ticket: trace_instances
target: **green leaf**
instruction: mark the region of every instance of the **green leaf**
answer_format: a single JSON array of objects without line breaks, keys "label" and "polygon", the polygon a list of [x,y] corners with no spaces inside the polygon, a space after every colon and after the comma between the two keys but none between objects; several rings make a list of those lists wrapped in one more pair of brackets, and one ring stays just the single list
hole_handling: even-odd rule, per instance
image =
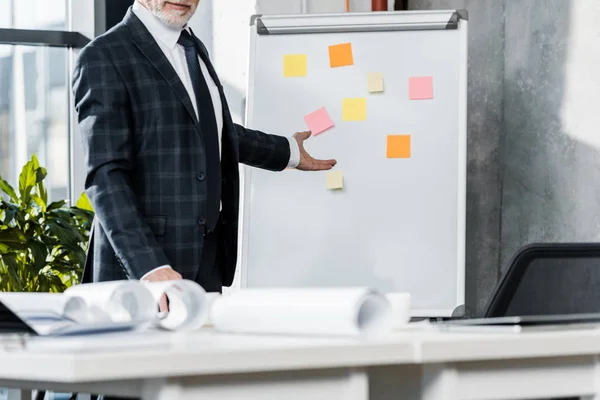
[{"label": "green leaf", "polygon": [[46,203],[39,195],[35,194],[31,196],[32,200],[41,208],[42,212],[46,212]]},{"label": "green leaf", "polygon": [[30,161],[23,167],[19,177],[19,189],[21,197],[22,204],[27,206],[30,204],[31,196],[31,191],[34,186],[37,182],[37,172],[36,163],[39,169],[39,164],[34,154],[31,161]]},{"label": "green leaf", "polygon": [[47,292],[51,291],[49,289],[48,277],[47,279],[46,275],[39,275],[37,281],[37,287],[36,289],[41,292]]},{"label": "green leaf", "polygon": [[46,261],[48,256],[48,250],[44,243],[35,240],[29,241],[29,247],[30,247],[33,260],[34,273],[38,274],[41,269],[46,265]]},{"label": "green leaf", "polygon": [[47,277],[49,286],[49,291],[54,292],[60,293],[64,292],[67,288],[58,275],[57,275],[51,271],[44,275]]},{"label": "green leaf", "polygon": [[36,186],[35,184],[37,195],[40,199],[35,201],[42,209],[45,213],[46,209],[48,200],[47,191],[44,185],[43,181],[47,175],[47,171],[44,167],[39,167],[36,171]]},{"label": "green leaf", "polygon": [[40,167],[39,161],[36,155],[34,154],[33,154],[30,161],[32,165],[35,170],[39,169]]},{"label": "green leaf", "polygon": [[20,211],[19,207],[15,205],[7,203],[4,203],[5,208],[4,219],[3,224],[8,227],[15,219],[18,215],[19,215]]},{"label": "green leaf", "polygon": [[83,220],[84,223],[90,223],[93,221],[94,217],[94,213],[90,211],[76,207],[71,207],[70,209],[71,213]]},{"label": "green leaf", "polygon": [[11,250],[10,246],[0,243],[0,255],[2,255],[10,251]]},{"label": "green leaf", "polygon": [[10,229],[0,230],[0,243],[10,247],[17,250],[23,250],[27,249],[27,239],[25,235],[17,228],[8,228]]},{"label": "green leaf", "polygon": [[47,208],[47,211],[51,211],[57,209],[59,209],[66,205],[68,203],[64,200],[62,200],[60,201],[54,202],[50,204]]},{"label": "green leaf", "polygon": [[[38,192],[45,205],[49,204],[48,203],[48,194],[46,189],[43,183],[41,182],[37,184],[38,190]],[[46,208],[45,206],[44,209]]]},{"label": "green leaf", "polygon": [[2,190],[5,194],[9,196],[10,200],[16,203],[18,203],[18,198],[16,193],[13,187],[0,176],[0,190]]},{"label": "green leaf", "polygon": [[68,249],[61,245],[57,243],[54,247],[53,245],[50,255],[52,258],[51,263],[56,262],[62,259],[67,255],[69,254],[69,249]]},{"label": "green leaf", "polygon": [[57,238],[59,242],[68,245],[76,245],[81,242],[85,240],[80,233],[71,228],[72,229],[65,228],[60,222],[60,220],[52,219],[47,224],[49,230],[51,234]]},{"label": "green leaf", "polygon": [[40,237],[42,242],[47,246],[51,247],[60,245],[61,243],[60,241],[55,238],[45,235],[43,235]]},{"label": "green leaf", "polygon": [[7,277],[8,273],[2,266],[0,262],[0,292],[6,292],[9,290],[8,283],[9,278]]},{"label": "green leaf", "polygon": [[69,210],[65,209],[55,209],[53,210],[48,212],[48,216],[56,218],[56,219],[61,221],[61,223],[67,223],[67,224],[72,220],[72,216]]},{"label": "green leaf", "polygon": [[76,207],[80,209],[89,211],[93,213],[94,211],[90,201],[86,193],[84,191],[80,196],[76,204]]},{"label": "green leaf", "polygon": [[59,274],[70,274],[73,272],[77,272],[78,268],[74,265],[70,263],[66,262],[61,262],[59,263],[52,263],[50,267],[51,269],[52,270]]},{"label": "green leaf", "polygon": [[15,291],[22,291],[22,283],[18,273],[18,264],[16,258],[13,254],[5,254],[0,257],[5,266],[6,264],[9,279],[12,287],[13,285],[13,290],[16,289]]},{"label": "green leaf", "polygon": [[38,184],[42,182],[46,177],[47,176],[47,172],[46,168],[42,167],[39,166],[39,164],[35,167],[36,175],[36,184]]},{"label": "green leaf", "polygon": [[82,269],[84,267],[86,259],[86,253],[83,249],[79,248],[77,250],[72,253],[73,259],[77,266]]}]

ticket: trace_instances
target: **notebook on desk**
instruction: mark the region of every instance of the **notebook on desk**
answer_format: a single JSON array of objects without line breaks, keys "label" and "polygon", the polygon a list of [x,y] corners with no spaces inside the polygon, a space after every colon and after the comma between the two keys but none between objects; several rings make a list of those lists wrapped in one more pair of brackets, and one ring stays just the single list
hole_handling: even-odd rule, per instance
[{"label": "notebook on desk", "polygon": [[511,316],[488,318],[466,319],[460,320],[446,321],[438,323],[439,329],[443,331],[460,332],[486,332],[499,333],[512,332],[543,331],[569,330],[582,329],[593,329],[600,328],[600,313],[588,313],[586,314],[550,315],[518,316]]},{"label": "notebook on desk", "polygon": [[83,334],[113,332],[131,330],[138,325],[130,322],[105,324],[93,324],[81,325],[76,323],[65,318],[53,318],[48,315],[31,315],[27,318],[23,318],[19,316],[0,301],[0,334],[12,334],[38,336],[48,336],[52,335],[57,336]]}]

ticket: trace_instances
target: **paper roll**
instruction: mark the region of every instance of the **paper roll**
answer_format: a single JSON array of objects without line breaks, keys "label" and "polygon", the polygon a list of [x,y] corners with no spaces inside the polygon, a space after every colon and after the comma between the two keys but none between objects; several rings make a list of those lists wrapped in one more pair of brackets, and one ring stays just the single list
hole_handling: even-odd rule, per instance
[{"label": "paper roll", "polygon": [[154,282],[145,283],[152,295],[157,305],[164,293],[167,295],[169,302],[169,311],[165,318],[161,319],[158,324],[161,328],[169,330],[185,331],[189,331],[198,329],[205,325],[209,317],[210,307],[210,302],[204,289],[198,284],[192,281],[186,280],[180,280],[176,281]]},{"label": "paper roll", "polygon": [[118,281],[103,282],[75,285],[65,291],[65,296],[77,296],[84,300],[88,309],[88,315],[97,322],[102,319],[112,322],[146,322],[153,321],[156,316],[157,310],[157,305],[152,295],[145,285],[138,281],[134,280],[122,280]]},{"label": "paper roll", "polygon": [[399,292],[397,293],[388,293],[386,296],[391,305],[392,311],[392,325],[393,329],[404,328],[409,322],[411,317],[410,313],[411,309],[411,295],[408,293],[403,293]]},{"label": "paper roll", "polygon": [[215,302],[211,314],[215,329],[220,332],[336,336],[356,336],[371,337],[388,333],[391,329],[391,306],[386,297],[367,288],[297,288],[281,289],[244,289],[221,298]]}]

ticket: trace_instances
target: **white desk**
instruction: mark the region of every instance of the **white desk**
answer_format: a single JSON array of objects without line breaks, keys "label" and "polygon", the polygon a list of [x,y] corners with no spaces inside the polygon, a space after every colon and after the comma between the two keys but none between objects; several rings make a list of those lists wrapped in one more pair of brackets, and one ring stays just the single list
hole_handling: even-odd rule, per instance
[{"label": "white desk", "polygon": [[[94,349],[90,340],[71,341],[74,350],[64,352],[37,349],[0,353],[0,385],[28,389],[44,389],[67,392],[100,393],[156,399],[285,400],[308,399],[312,400],[463,399],[509,399],[575,395],[600,397],[600,331],[575,331],[567,332],[511,334],[466,334],[427,332],[412,332],[373,342],[253,336],[230,336],[203,332],[186,335],[159,334],[147,339],[149,348],[125,349],[130,343],[118,336],[111,340],[124,348],[108,351]],[[140,338],[129,338],[133,342],[140,342]]]}]

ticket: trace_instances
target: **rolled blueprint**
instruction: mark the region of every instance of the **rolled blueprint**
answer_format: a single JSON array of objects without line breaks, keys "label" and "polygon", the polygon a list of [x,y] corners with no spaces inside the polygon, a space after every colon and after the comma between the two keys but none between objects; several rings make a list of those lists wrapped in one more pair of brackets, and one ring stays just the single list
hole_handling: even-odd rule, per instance
[{"label": "rolled blueprint", "polygon": [[104,320],[108,322],[132,322],[136,323],[151,322],[156,318],[158,307],[151,293],[145,285],[139,281],[133,280],[115,281],[74,285],[65,291],[66,296],[75,296],[84,300],[88,309],[89,315],[94,315],[93,319],[97,322]]},{"label": "rolled blueprint", "polygon": [[89,317],[86,306],[85,301],[81,298],[77,296],[66,296],[60,293],[11,293],[0,293],[0,301],[12,311],[16,314],[24,318],[51,318],[66,319],[78,323],[83,323],[87,322]]},{"label": "rolled blueprint", "polygon": [[211,314],[216,331],[232,333],[248,333],[335,336],[352,336],[371,337],[385,334],[391,331],[391,305],[386,297],[374,291],[364,288],[279,288],[275,289],[243,289],[222,297],[215,302]]},{"label": "rolled blueprint", "polygon": [[163,294],[167,295],[169,303],[169,311],[164,318],[159,320],[158,326],[166,330],[189,331],[198,329],[205,325],[208,319],[210,310],[210,301],[204,289],[198,284],[189,280],[180,280],[176,281],[152,282],[145,283],[152,294],[157,305]]}]

